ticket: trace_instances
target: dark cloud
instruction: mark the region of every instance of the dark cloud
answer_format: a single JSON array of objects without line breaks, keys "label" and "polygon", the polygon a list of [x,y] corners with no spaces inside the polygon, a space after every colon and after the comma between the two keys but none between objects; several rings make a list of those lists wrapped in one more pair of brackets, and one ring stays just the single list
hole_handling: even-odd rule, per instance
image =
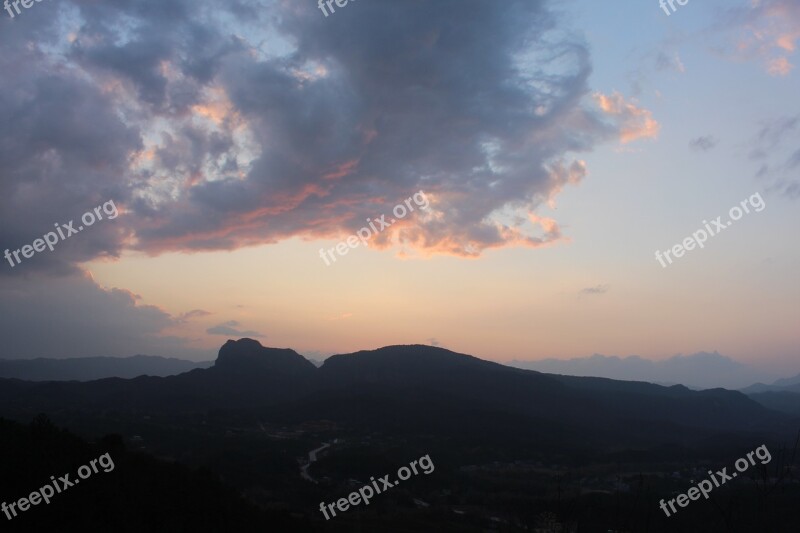
[{"label": "dark cloud", "polygon": [[[82,214],[110,200],[120,202],[128,198],[130,185],[125,179],[130,155],[142,147],[139,135],[122,121],[105,95],[78,75],[66,72],[55,75],[32,68],[18,77],[13,75],[0,77],[0,242],[6,248],[16,249],[53,230],[55,223],[63,224],[80,218]],[[39,253],[25,264],[26,269],[44,268],[65,272],[73,270],[71,264],[100,256],[117,256],[132,231],[120,218],[100,223],[84,233],[60,243],[56,252]],[[7,57],[0,57],[0,68],[8,72]]]},{"label": "dark cloud", "polygon": [[175,357],[204,360],[212,354],[191,348],[185,339],[165,335],[164,330],[176,324],[176,320],[158,307],[137,304],[139,297],[125,290],[100,288],[86,275],[71,275],[54,278],[39,276],[12,279],[0,279],[0,335],[3,339],[3,358],[122,356],[141,354]]},{"label": "dark cloud", "polygon": [[[51,227],[111,198],[125,210],[119,219],[37,258],[27,267],[68,270],[77,262],[131,248],[147,251],[231,249],[295,237],[318,238],[351,233],[421,189],[433,200],[429,215],[415,213],[372,240],[379,247],[398,241],[425,252],[477,255],[487,248],[512,245],[539,246],[562,239],[557,221],[536,217],[536,208],[585,174],[575,155],[632,127],[585,105],[591,68],[586,44],[566,33],[547,2],[459,0],[416,1],[372,0],[326,20],[313,2],[199,1],[65,0],[3,26],[0,89],[0,240],[9,246],[28,243]],[[625,103],[625,109],[647,118],[647,114]]]}]

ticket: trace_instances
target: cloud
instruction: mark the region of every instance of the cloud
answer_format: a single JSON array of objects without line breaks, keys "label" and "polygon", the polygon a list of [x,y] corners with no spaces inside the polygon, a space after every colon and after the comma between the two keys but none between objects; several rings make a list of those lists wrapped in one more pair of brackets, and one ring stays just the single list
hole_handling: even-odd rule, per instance
[{"label": "cloud", "polygon": [[767,72],[774,76],[786,76],[790,73],[793,68],[793,66],[786,57],[781,57],[769,60],[767,67]]},{"label": "cloud", "polygon": [[759,168],[756,174],[756,178],[762,180],[769,179],[769,190],[776,191],[791,199],[797,198],[800,187],[800,183],[795,176],[795,171],[800,163],[800,151],[795,148],[800,132],[800,115],[792,115],[764,121],[755,136],[750,147],[749,158],[759,164]]},{"label": "cloud", "polygon": [[783,117],[765,122],[762,126],[757,135],[757,142],[763,153],[764,151],[773,149],[779,146],[789,136],[796,132],[800,123],[800,115]]},{"label": "cloud", "polygon": [[229,321],[207,329],[206,332],[213,335],[231,336],[240,338],[245,337],[266,337],[262,334],[254,331],[236,329],[240,324],[236,321]]},{"label": "cloud", "polygon": [[791,155],[786,165],[788,170],[793,170],[799,166],[800,166],[800,148]]},{"label": "cloud", "polygon": [[199,309],[195,309],[182,314],[176,317],[176,321],[180,323],[184,323],[192,319],[211,315],[214,313]]},{"label": "cloud", "polygon": [[140,297],[124,289],[102,289],[87,274],[74,274],[61,277],[37,276],[20,277],[13,280],[0,278],[0,335],[4,340],[3,358],[122,356],[142,354],[203,360],[212,355],[204,350],[193,349],[188,339],[166,335],[164,331],[177,323],[176,319],[166,312],[154,306],[138,304]]},{"label": "cloud", "polygon": [[170,0],[154,3],[66,1],[6,26],[1,34],[0,127],[0,240],[17,246],[111,198],[124,212],[117,220],[66,242],[56,253],[38,254],[28,267],[73,272],[76,264],[100,256],[118,257],[122,250],[139,250],[151,254],[173,251],[228,250],[293,238],[320,239],[350,234],[421,189],[431,198],[431,210],[400,220],[370,242],[375,248],[399,247],[425,254],[479,255],[486,249],[514,246],[541,247],[565,240],[556,221],[537,212],[583,171],[576,155],[618,136],[624,142],[655,137],[659,126],[649,112],[615,94],[606,98],[605,114],[592,109],[587,82],[591,69],[587,44],[563,31],[565,22],[545,3],[516,0],[489,3],[481,0],[370,1],[334,21],[323,18],[313,2]]},{"label": "cloud", "polygon": [[650,111],[639,107],[634,103],[626,101],[620,93],[615,92],[608,96],[601,93],[595,93],[594,98],[596,103],[603,112],[612,117],[618,122],[620,131],[620,141],[624,144],[640,139],[656,139],[660,130],[660,126]]},{"label": "cloud", "polygon": [[689,145],[692,150],[705,152],[711,150],[716,147],[719,141],[711,135],[706,136],[702,136],[691,140]]},{"label": "cloud", "polygon": [[598,286],[584,288],[580,292],[580,294],[593,295],[605,294],[609,290],[610,286],[608,285],[596,285]]},{"label": "cloud", "polygon": [[671,70],[681,73],[684,73],[686,69],[677,53],[671,57],[663,52],[658,52],[655,58],[655,62],[656,70],[660,71]]},{"label": "cloud", "polygon": [[730,9],[726,18],[729,25],[737,30],[737,37],[733,53],[739,58],[759,60],[763,62],[765,69],[771,76],[787,77],[795,67],[790,60],[797,48],[797,44],[800,39],[800,5],[794,0],[754,0],[746,7],[739,7]]}]

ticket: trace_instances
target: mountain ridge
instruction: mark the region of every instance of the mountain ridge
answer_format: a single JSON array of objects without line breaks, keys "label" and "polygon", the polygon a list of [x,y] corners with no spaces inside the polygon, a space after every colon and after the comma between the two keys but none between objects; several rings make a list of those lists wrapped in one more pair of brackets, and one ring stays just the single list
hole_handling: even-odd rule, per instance
[{"label": "mountain ridge", "polygon": [[[437,347],[421,345],[398,345],[332,356],[318,369],[294,350],[264,347],[252,338],[225,342],[213,367],[166,377],[113,378],[87,382],[54,382],[46,383],[0,380],[0,405],[16,413],[65,411],[104,412],[110,404],[121,412],[196,413],[222,409],[278,414],[285,420],[324,418],[355,425],[366,423],[435,427],[448,417],[466,418],[476,412],[484,425],[504,418],[518,426],[536,421],[534,427],[566,427],[574,434],[583,429],[603,440],[625,440],[635,443],[652,442],[657,434],[670,438],[692,439],[720,431],[778,430],[788,425],[790,418],[761,405],[739,392],[720,389],[693,391],[681,386],[665,387],[649,383],[619,381],[603,378],[562,376],[515,368]],[[683,427],[692,437],[679,436]]]}]

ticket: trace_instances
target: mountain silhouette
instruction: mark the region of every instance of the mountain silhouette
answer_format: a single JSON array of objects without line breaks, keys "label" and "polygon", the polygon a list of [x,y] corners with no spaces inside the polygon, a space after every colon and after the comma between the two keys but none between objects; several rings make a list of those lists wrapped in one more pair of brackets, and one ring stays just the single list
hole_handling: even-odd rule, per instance
[{"label": "mountain silhouette", "polygon": [[361,427],[391,427],[397,431],[450,428],[453,432],[463,431],[467,423],[479,423],[500,433],[527,431],[544,432],[564,438],[584,434],[603,442],[655,443],[660,439],[700,439],[718,431],[780,430],[788,423],[786,416],[770,410],[738,392],[721,389],[693,391],[681,386],[665,387],[648,383],[553,375],[510,367],[436,347],[416,345],[390,347],[331,356],[320,369],[291,349],[266,348],[253,338],[225,342],[213,367],[162,378],[144,376],[133,379],[106,379],[83,383],[75,382],[37,383],[3,379],[0,395],[5,411],[19,416],[73,410],[88,413],[105,411],[110,405],[121,411],[146,410],[157,413],[193,413],[216,409],[252,409],[291,422],[321,418]]},{"label": "mountain silhouette", "polygon": [[289,349],[266,348],[257,341],[246,337],[237,341],[229,340],[221,347],[218,357],[213,367],[215,372],[241,373],[256,372],[260,374],[267,372],[274,375],[295,376],[310,376],[317,370],[315,365],[293,350]]}]

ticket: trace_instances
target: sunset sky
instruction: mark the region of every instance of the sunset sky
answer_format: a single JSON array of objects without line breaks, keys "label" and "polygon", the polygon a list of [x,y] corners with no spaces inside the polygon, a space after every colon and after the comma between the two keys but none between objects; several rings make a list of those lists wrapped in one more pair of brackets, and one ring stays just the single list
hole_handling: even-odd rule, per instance
[{"label": "sunset sky", "polygon": [[[13,18],[0,11],[0,252],[17,250],[111,199],[120,210],[117,219],[101,221],[12,267],[5,258],[0,273],[0,325],[6,358],[149,354],[208,360],[228,338],[254,337],[267,346],[290,347],[311,358],[394,344],[432,344],[493,360],[581,357],[597,353],[658,358],[711,350],[776,372],[800,373],[800,125],[799,84],[800,6],[795,0],[691,1],[668,16],[656,1],[357,0],[325,18],[314,0],[103,0],[61,0],[38,3]],[[411,214],[327,267],[320,254],[422,190],[431,206]],[[766,202],[763,211],[752,212],[664,269],[654,257],[757,193]]]}]

